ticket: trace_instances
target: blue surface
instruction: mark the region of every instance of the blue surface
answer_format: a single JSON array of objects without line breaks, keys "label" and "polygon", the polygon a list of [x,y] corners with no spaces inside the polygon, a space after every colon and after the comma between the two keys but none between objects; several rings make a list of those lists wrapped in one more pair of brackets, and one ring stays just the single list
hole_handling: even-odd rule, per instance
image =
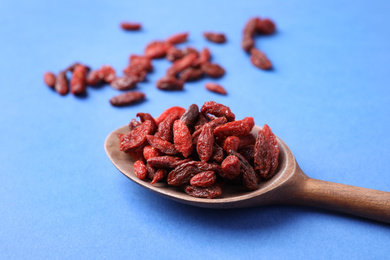
[{"label": "blue surface", "polygon": [[[390,51],[390,2],[386,1],[237,1],[233,2],[219,1],[131,1],[0,1],[0,68],[1,74],[0,101],[0,259],[272,259],[390,259],[390,229],[388,225],[351,216],[312,208],[276,206],[231,210],[214,210],[191,207],[165,199],[138,186],[122,175],[107,158],[103,148],[104,139],[113,130],[127,123],[140,111],[157,115],[166,108],[175,105],[186,107],[193,103],[200,104],[212,100],[231,106],[238,119],[252,115],[258,125],[269,124],[291,149],[304,172],[314,178],[386,191],[390,191],[390,134],[390,90],[389,85]],[[228,74],[216,81],[225,86],[230,94],[226,97],[207,92],[203,86],[208,80],[187,84],[183,92],[163,92],[156,89],[153,83],[163,75],[169,63],[163,60],[154,61],[155,71],[148,76],[149,82],[139,84],[139,89],[147,94],[147,101],[134,107],[116,108],[109,105],[108,100],[119,92],[108,87],[90,88],[86,97],[60,96],[43,85],[42,76],[47,69],[57,72],[76,60],[97,68],[104,64],[111,64],[119,71],[126,65],[129,53],[141,54],[146,43],[183,31],[190,32],[189,45],[199,48],[206,46],[211,49],[214,61],[226,68]],[[275,70],[267,72],[254,68],[240,46],[241,31],[245,22],[254,15],[273,18],[279,30],[275,35],[257,38],[257,46],[265,52],[274,64]],[[225,32],[229,41],[224,46],[205,42],[201,33],[208,30]],[[123,32],[118,25],[122,20],[139,21],[145,26],[141,32]]]}]

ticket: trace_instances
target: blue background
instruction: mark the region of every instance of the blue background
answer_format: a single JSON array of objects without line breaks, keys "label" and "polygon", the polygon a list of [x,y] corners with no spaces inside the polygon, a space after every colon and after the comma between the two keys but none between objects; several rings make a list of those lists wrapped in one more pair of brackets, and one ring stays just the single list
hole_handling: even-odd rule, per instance
[{"label": "blue background", "polygon": [[[389,79],[390,57],[390,1],[313,1],[307,0],[285,1],[74,1],[4,1],[0,3],[0,69],[1,73],[0,102],[0,255],[3,259],[286,259],[390,259],[390,232],[389,225],[347,215],[307,207],[277,206],[229,210],[213,210],[192,207],[168,200],[140,187],[123,176],[110,162],[103,149],[104,140],[111,131],[129,122],[140,111],[158,115],[165,109],[174,105],[186,107],[193,103],[200,105],[211,100],[229,105],[238,118],[253,116],[257,125],[269,124],[273,130],[291,149],[304,172],[313,178],[386,191],[390,191]],[[183,31],[191,32],[188,44],[197,48],[210,47],[214,61],[226,68],[227,74],[219,80],[206,79],[187,84],[183,92],[163,92],[155,88],[154,82],[163,75],[170,62],[163,60],[154,60],[155,71],[148,75],[148,82],[139,84],[138,89],[146,93],[147,101],[133,107],[117,108],[110,106],[107,100],[120,92],[109,87],[89,88],[87,97],[60,96],[43,84],[42,75],[47,70],[57,72],[77,60],[96,68],[108,63],[120,72],[126,66],[130,53],[141,54],[146,43]],[[274,71],[261,71],[250,64],[248,55],[239,48],[243,24],[251,17],[256,16],[273,18],[277,25],[277,34],[257,38],[256,46],[267,54],[274,65]],[[226,33],[228,42],[222,46],[208,42],[202,36],[203,31],[220,31]],[[229,96],[220,96],[204,89],[204,82],[217,81],[228,90]],[[139,21],[144,25],[141,32],[124,32],[118,27],[122,20]]]}]

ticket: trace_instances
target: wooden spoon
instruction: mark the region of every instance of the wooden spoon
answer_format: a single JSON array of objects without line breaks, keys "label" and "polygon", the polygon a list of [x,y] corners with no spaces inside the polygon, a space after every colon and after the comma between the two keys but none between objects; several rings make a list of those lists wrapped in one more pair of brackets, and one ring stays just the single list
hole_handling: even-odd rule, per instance
[{"label": "wooden spoon", "polygon": [[[134,162],[130,156],[123,152],[119,151],[119,140],[116,134],[129,132],[127,125],[116,130],[109,134],[105,142],[105,150],[112,163],[127,177],[136,183],[148,189],[173,200],[184,203],[196,206],[210,208],[236,208],[276,204],[291,204],[318,207],[347,213],[383,222],[390,223],[390,192],[380,191],[324,181],[310,178],[304,174],[298,165],[291,151],[283,141],[278,138],[278,142],[280,150],[278,172],[272,179],[260,183],[258,189],[254,191],[248,191],[234,187],[224,187],[222,196],[214,199],[197,198],[188,195],[183,191],[175,187],[168,186],[166,183],[156,183],[152,186],[149,181],[138,179],[134,173],[132,165]],[[256,135],[261,128],[256,125],[251,133]]]}]

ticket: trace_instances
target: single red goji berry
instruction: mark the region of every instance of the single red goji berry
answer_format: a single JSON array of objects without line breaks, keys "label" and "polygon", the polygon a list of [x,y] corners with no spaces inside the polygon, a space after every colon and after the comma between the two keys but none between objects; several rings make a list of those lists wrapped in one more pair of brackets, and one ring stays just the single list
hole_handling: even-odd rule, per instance
[{"label": "single red goji berry", "polygon": [[206,62],[201,65],[201,67],[202,71],[210,77],[214,78],[218,78],[221,77],[225,74],[225,70],[219,65],[214,63]]},{"label": "single red goji berry", "polygon": [[252,117],[247,117],[242,120],[233,121],[217,127],[214,129],[214,133],[217,138],[222,139],[223,139],[229,136],[236,136],[238,137],[248,135],[251,131],[254,125],[254,121]]},{"label": "single red goji berry", "polygon": [[169,67],[166,74],[170,76],[176,76],[178,73],[191,66],[193,62],[197,59],[197,54],[193,53],[189,53],[189,54],[180,59],[176,60],[170,68]]},{"label": "single red goji berry", "polygon": [[141,29],[141,25],[140,23],[128,22],[122,22],[120,25],[120,26],[123,30],[130,31],[136,31]]},{"label": "single red goji berry", "polygon": [[179,33],[169,36],[166,40],[166,42],[173,44],[178,44],[186,42],[189,34],[188,32],[183,32],[185,33]]},{"label": "single red goji berry", "polygon": [[141,122],[137,121],[136,119],[132,119],[129,123],[129,130],[131,131],[137,127],[141,125]]},{"label": "single red goji berry", "polygon": [[268,19],[258,19],[257,21],[256,28],[257,32],[261,34],[266,34],[268,35],[274,33],[276,29],[275,23],[272,20]]},{"label": "single red goji berry", "polygon": [[197,145],[197,150],[199,157],[200,158],[202,162],[207,162],[210,158],[212,155],[213,151],[214,139],[213,129],[207,124],[202,128],[202,130],[198,138]]},{"label": "single red goji berry", "polygon": [[157,124],[159,124],[169,115],[174,114],[178,116],[180,118],[185,112],[187,110],[182,107],[176,106],[172,107],[171,107],[162,112],[159,117],[155,120]]},{"label": "single red goji berry", "polygon": [[157,169],[157,170],[154,175],[151,183],[152,185],[159,181],[161,181],[167,174],[168,173],[166,169]]},{"label": "single red goji berry", "polygon": [[154,118],[148,113],[137,113],[136,116],[139,117],[142,123],[146,121],[146,120],[150,120],[151,121],[153,130],[152,133],[156,133],[155,132],[157,129],[157,123],[156,123]]},{"label": "single red goji berry", "polygon": [[153,65],[152,67],[151,59],[147,57],[139,55],[137,55],[131,54],[129,58],[129,64],[132,65],[139,65],[141,66],[143,70],[149,71],[149,72],[153,70]]},{"label": "single red goji berry", "polygon": [[60,71],[57,75],[56,80],[56,84],[55,82],[54,88],[58,94],[59,93],[61,95],[65,95],[68,93],[69,89],[67,76],[65,71]]},{"label": "single red goji berry", "polygon": [[157,170],[154,166],[153,168],[149,163],[146,163],[147,173],[147,178],[151,180],[155,179],[154,178],[154,176]]},{"label": "single red goji berry", "polygon": [[259,50],[255,48],[252,48],[250,51],[251,54],[250,59],[252,64],[257,67],[264,70],[268,70],[272,68],[272,64],[271,62],[264,53]]},{"label": "single red goji berry", "polygon": [[191,129],[192,127],[196,122],[199,116],[199,107],[195,104],[191,104],[180,118],[180,120],[189,128],[187,129]]},{"label": "single red goji berry", "polygon": [[101,70],[92,70],[87,73],[86,81],[87,85],[91,86],[95,86],[102,83],[103,82],[103,78],[101,78],[100,71]]},{"label": "single red goji berry", "polygon": [[161,58],[165,56],[168,50],[172,45],[172,44],[162,41],[153,41],[146,46],[144,52],[145,56],[152,59]]},{"label": "single red goji berry", "polygon": [[194,197],[203,198],[209,198],[209,199],[221,196],[222,192],[222,190],[219,186],[201,187],[194,186],[190,185],[188,185],[187,187],[186,185],[185,192],[189,195]]},{"label": "single red goji berry", "polygon": [[138,82],[139,81],[137,76],[130,75],[132,76],[127,76],[119,77],[113,80],[110,84],[111,87],[118,90],[130,90],[135,88]]},{"label": "single red goji berry", "polygon": [[171,46],[167,51],[166,55],[166,59],[172,62],[177,60],[185,56],[185,54],[183,50],[179,49],[174,46]]},{"label": "single red goji berry", "polygon": [[169,114],[164,120],[158,124],[158,128],[156,133],[155,136],[167,141],[171,142],[173,139],[173,127],[174,121],[180,118],[179,115],[175,114]]},{"label": "single red goji berry", "polygon": [[259,19],[258,17],[254,17],[254,18],[249,19],[249,21],[245,24],[243,32],[243,36],[241,44],[242,48],[247,52],[249,52],[254,46],[254,41],[253,37],[256,32],[257,26]]},{"label": "single red goji berry", "polygon": [[268,125],[265,124],[263,129],[259,130],[255,146],[255,152],[254,159],[255,167],[258,171],[261,177],[265,179],[269,179],[275,175],[278,164],[279,150],[277,141],[276,137],[272,132]]},{"label": "single red goji berry", "polygon": [[226,41],[226,36],[222,33],[208,32],[204,32],[203,35],[206,39],[212,42],[217,43],[225,43]]},{"label": "single red goji berry", "polygon": [[227,95],[227,90],[226,92],[225,88],[218,84],[214,83],[206,83],[205,86],[206,89],[212,92],[217,93],[223,95]]},{"label": "single red goji berry", "polygon": [[151,121],[147,120],[140,125],[142,126],[137,127],[129,132],[120,136],[119,141],[120,145],[119,149],[126,152],[135,148],[141,147],[142,145],[146,143],[146,139],[147,135],[151,134],[153,130]]},{"label": "single red goji berry", "polygon": [[213,101],[208,101],[210,102],[205,102],[201,109],[201,112],[205,114],[210,114],[220,117],[224,116],[229,121],[234,121],[235,119],[235,115],[231,112],[230,108],[224,105],[217,103]]},{"label": "single red goji berry", "polygon": [[72,94],[77,95],[84,94],[86,91],[86,79],[88,71],[88,68],[85,66],[81,64],[78,64],[74,69],[70,84],[70,90]]},{"label": "single red goji berry", "polygon": [[182,90],[184,86],[184,82],[175,78],[175,77],[167,75],[157,81],[156,84],[157,88],[161,90]]},{"label": "single red goji berry", "polygon": [[143,149],[143,156],[145,160],[149,160],[148,159],[156,157],[161,156],[161,154],[158,150],[153,147],[149,145],[146,145]]},{"label": "single red goji berry", "polygon": [[231,180],[236,178],[239,176],[240,172],[240,168],[241,164],[239,160],[236,156],[232,155],[229,155],[223,160],[221,166],[223,171],[227,178]]},{"label": "single red goji berry", "polygon": [[145,94],[141,92],[135,91],[128,92],[112,97],[110,100],[111,105],[116,106],[125,106],[130,105],[141,102],[142,101],[145,99]]},{"label": "single red goji berry", "polygon": [[199,55],[198,59],[193,62],[193,66],[200,66],[205,63],[210,61],[211,55],[211,54],[208,48],[203,48]]},{"label": "single red goji berry", "polygon": [[215,161],[219,163],[223,161],[224,157],[224,155],[223,148],[221,147],[216,143],[214,143],[213,149],[213,153],[210,160]]},{"label": "single red goji berry", "polygon": [[256,174],[253,168],[247,160],[240,154],[238,152],[232,151],[232,155],[235,155],[239,160],[241,165],[240,166],[240,173],[242,176],[243,182],[246,187],[250,190],[254,190],[258,188],[258,179]]},{"label": "single red goji berry", "polygon": [[180,120],[176,120],[173,125],[173,131],[174,143],[176,150],[180,152],[185,158],[189,157],[192,153],[193,149],[192,138],[191,134],[187,126],[184,122]]},{"label": "single red goji berry", "polygon": [[172,155],[177,154],[177,150],[175,148],[174,144],[171,143],[165,140],[152,135],[147,135],[146,137],[148,142],[151,146],[168,155]]},{"label": "single red goji berry", "polygon": [[147,174],[147,169],[143,161],[142,160],[138,160],[133,164],[134,172],[138,178],[142,180],[146,178]]},{"label": "single red goji berry", "polygon": [[198,79],[202,78],[203,74],[203,71],[199,68],[189,67],[180,72],[179,77],[179,79],[185,82],[198,80]]},{"label": "single red goji berry", "polygon": [[186,159],[182,160],[178,157],[163,155],[164,156],[153,157],[148,159],[147,162],[149,164],[154,167],[159,168],[174,168],[180,165],[189,161],[189,159]]},{"label": "single red goji berry", "polygon": [[207,187],[212,186],[215,182],[217,177],[214,171],[204,171],[206,172],[201,172],[197,174],[190,179],[190,185],[194,186],[203,187]]},{"label": "single red goji berry", "polygon": [[99,73],[99,77],[105,81],[105,82],[110,83],[116,78],[116,73],[113,67],[112,67],[108,65],[104,65],[100,68]]},{"label": "single red goji berry", "polygon": [[240,141],[239,137],[234,136],[230,136],[226,138],[223,143],[223,149],[228,153],[230,153],[232,151],[237,151],[240,143]]},{"label": "single red goji berry", "polygon": [[44,82],[48,87],[53,88],[55,85],[56,81],[56,77],[54,73],[50,72],[45,72],[44,75]]}]

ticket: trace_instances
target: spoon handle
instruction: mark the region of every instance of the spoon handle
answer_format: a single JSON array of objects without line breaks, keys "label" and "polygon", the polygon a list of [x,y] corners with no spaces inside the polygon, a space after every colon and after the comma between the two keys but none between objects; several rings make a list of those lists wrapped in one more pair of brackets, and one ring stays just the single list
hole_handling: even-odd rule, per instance
[{"label": "spoon handle", "polygon": [[364,188],[341,184],[314,179],[308,177],[295,189],[293,197],[290,197],[293,203],[301,205],[317,207],[334,210],[383,222],[390,223],[390,192],[387,192]]}]

